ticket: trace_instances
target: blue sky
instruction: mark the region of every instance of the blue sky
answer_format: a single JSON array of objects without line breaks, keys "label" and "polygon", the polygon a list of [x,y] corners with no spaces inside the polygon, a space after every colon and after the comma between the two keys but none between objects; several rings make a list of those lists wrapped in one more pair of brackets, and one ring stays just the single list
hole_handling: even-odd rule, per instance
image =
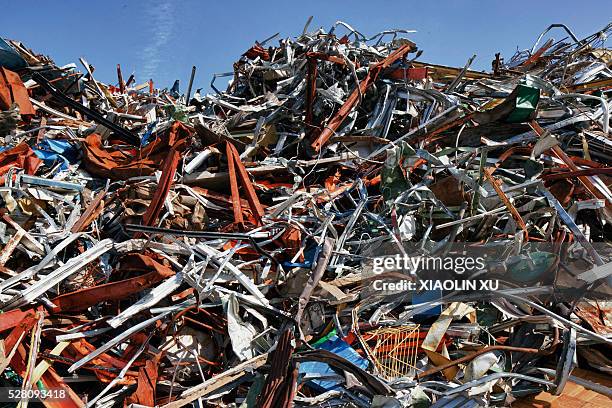
[{"label": "blue sky", "polygon": [[[20,40],[35,51],[51,56],[59,66],[84,57],[96,67],[95,77],[105,82],[116,83],[116,63],[121,64],[125,80],[134,71],[139,83],[152,77],[158,87],[170,87],[175,79],[180,79],[183,92],[193,64],[199,67],[194,86],[208,89],[212,73],[230,71],[233,62],[257,40],[262,40],[279,31],[282,37],[292,37],[300,33],[308,17],[314,16],[311,28],[320,27],[328,28],[337,20],[344,20],[367,36],[389,28],[414,29],[418,32],[409,36],[424,52],[420,60],[435,63],[460,66],[474,53],[478,55],[473,66],[479,69],[488,69],[495,53],[501,51],[507,60],[517,48],[530,48],[539,34],[551,23],[566,23],[579,38],[597,31],[608,23],[612,16],[612,1],[523,1],[413,1],[409,0],[299,1],[200,1],[190,0],[86,1],[63,0],[59,1],[9,2],[2,2],[0,17],[0,36]],[[552,36],[558,40],[562,35],[561,31],[553,31]]]}]

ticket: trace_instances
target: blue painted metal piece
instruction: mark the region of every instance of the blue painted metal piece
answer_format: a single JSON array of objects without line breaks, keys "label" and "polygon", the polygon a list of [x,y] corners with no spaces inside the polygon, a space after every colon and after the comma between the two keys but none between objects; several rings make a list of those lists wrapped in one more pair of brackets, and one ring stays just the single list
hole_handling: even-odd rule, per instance
[{"label": "blue painted metal piece", "polygon": [[[362,369],[368,368],[368,361],[360,356],[351,346],[335,335],[320,344],[314,344],[314,349],[321,349],[330,351],[344,358]],[[299,369],[300,374],[320,375],[321,376],[335,375],[336,373],[328,364],[319,362],[306,362],[300,364]],[[320,379],[310,380],[308,384],[316,388],[326,390],[343,389],[339,386],[340,382],[332,379],[326,380]]]}]

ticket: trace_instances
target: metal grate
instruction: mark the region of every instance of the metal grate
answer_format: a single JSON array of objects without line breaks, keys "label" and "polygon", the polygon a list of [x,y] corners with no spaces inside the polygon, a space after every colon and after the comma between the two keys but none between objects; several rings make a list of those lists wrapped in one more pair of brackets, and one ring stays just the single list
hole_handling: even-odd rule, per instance
[{"label": "metal grate", "polygon": [[375,363],[376,369],[381,376],[388,380],[392,380],[403,377],[411,377],[415,375],[419,337],[419,325],[406,325],[408,326],[387,327],[383,327],[367,332],[363,336],[368,351]]}]

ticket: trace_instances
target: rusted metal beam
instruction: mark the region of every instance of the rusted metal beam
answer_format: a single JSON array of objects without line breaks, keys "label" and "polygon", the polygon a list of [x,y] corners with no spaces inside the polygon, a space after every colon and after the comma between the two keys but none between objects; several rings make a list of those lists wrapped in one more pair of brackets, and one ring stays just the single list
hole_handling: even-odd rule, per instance
[{"label": "rusted metal beam", "polygon": [[308,59],[324,60],[327,61],[332,62],[339,65],[346,65],[346,61],[343,59],[339,57],[320,52],[309,52],[305,54]]},{"label": "rusted metal beam", "polygon": [[491,169],[485,168],[484,170],[484,174],[487,179],[493,187],[500,198],[504,204],[508,209],[515,220],[519,226],[525,233],[526,240],[528,236],[528,230],[526,225],[520,214],[514,205],[510,201],[499,185],[499,181],[493,177]]},{"label": "rusted metal beam", "polygon": [[[608,200],[605,197],[593,184],[590,179],[586,176],[578,176],[578,179],[587,191],[596,198],[606,200],[606,204],[609,204]],[[569,167],[573,171],[578,171],[580,170],[568,155],[563,151],[559,145],[554,145],[551,149],[556,157],[563,161],[565,165]],[[545,134],[545,130],[534,120],[530,121],[530,125],[535,132],[541,137]]]},{"label": "rusted metal beam", "polygon": [[[230,143],[226,143],[226,151],[228,160],[228,164],[230,176],[230,181],[235,219],[238,221],[243,216],[237,216],[237,211],[242,212],[240,204],[239,195],[237,188],[237,182],[240,182],[245,192],[246,197],[253,215],[256,225],[261,225],[261,220],[265,213],[265,212],[260,202],[247,172],[234,145]],[[237,181],[232,180],[233,176]],[[234,164],[229,164],[231,160]]]},{"label": "rusted metal beam", "polygon": [[244,219],[242,214],[242,210],[240,202],[239,190],[235,166],[236,167],[232,149],[230,143],[226,142],[226,154],[227,158],[229,179],[233,212],[234,216],[234,222],[238,225],[241,230],[244,226]]},{"label": "rusted metal beam", "polygon": [[164,161],[162,168],[162,173],[157,188],[149,206],[143,217],[143,224],[149,226],[154,224],[159,216],[164,205],[164,202],[172,185],[174,177],[180,157],[179,153],[173,146]]},{"label": "rusted metal beam", "polygon": [[54,313],[59,313],[71,311],[79,311],[103,302],[115,300],[120,300],[139,292],[168,277],[172,276],[175,272],[171,269],[154,261],[158,266],[155,271],[136,277],[116,282],[113,282],[79,290],[56,297],[51,301],[58,307],[53,310]]},{"label": "rusted metal beam", "polygon": [[154,359],[145,361],[145,367],[140,368],[139,373],[136,390],[127,400],[127,404],[138,404],[146,406],[155,406],[155,394],[158,376],[158,359]]},{"label": "rusted metal beam", "polygon": [[[15,309],[0,314],[0,332],[13,328],[19,325],[27,319],[35,316],[33,310],[29,309],[25,311],[21,311],[20,309]],[[5,343],[5,348],[10,349]]]},{"label": "rusted metal beam", "polygon": [[572,92],[590,92],[594,90],[600,90],[604,91],[612,88],[612,78],[608,78],[604,79],[600,79],[584,83],[572,85],[563,88]]},{"label": "rusted metal beam", "polygon": [[[307,65],[307,79],[306,102],[306,109],[305,122],[309,127],[313,125],[313,106],[316,95],[316,82],[318,70],[317,61],[313,58],[309,58]],[[310,130],[312,131],[312,127]]]},{"label": "rusted metal beam", "polygon": [[105,188],[99,192],[96,196],[81,215],[75,224],[72,226],[71,231],[73,233],[81,232],[86,228],[97,218],[104,208],[104,204],[103,200],[107,193],[107,189]]},{"label": "rusted metal beam", "polygon": [[125,82],[124,84],[122,73],[120,64],[117,64],[117,73],[119,88],[120,86],[120,91],[122,94],[125,93]]}]

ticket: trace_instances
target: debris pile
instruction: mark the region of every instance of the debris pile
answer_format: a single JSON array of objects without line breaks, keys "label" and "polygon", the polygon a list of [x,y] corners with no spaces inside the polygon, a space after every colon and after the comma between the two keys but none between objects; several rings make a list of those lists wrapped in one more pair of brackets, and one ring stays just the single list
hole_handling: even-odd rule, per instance
[{"label": "debris pile", "polygon": [[[610,388],[571,375],[573,368],[611,373],[610,226],[612,51],[604,45],[612,26],[580,40],[565,26],[553,23],[530,48],[505,59],[498,53],[489,73],[470,70],[474,57],[459,68],[426,63],[406,30],[388,30],[369,38],[341,21],[329,30],[304,31],[299,37],[257,42],[243,54],[228,73],[214,74],[209,95],[193,89],[195,66],[187,92],[181,95],[178,80],[171,89],[158,90],[152,80],[138,84],[133,74],[124,81],[120,66],[116,85],[100,83],[88,61],[61,67],[16,41],[0,40],[0,338],[3,387],[59,391],[46,406],[196,406],[241,407],[341,406],[350,407],[503,406],[543,390],[559,396],[572,381],[610,397]],[[551,29],[563,39],[540,42]],[[218,78],[230,79],[227,89],[221,91]]]}]

